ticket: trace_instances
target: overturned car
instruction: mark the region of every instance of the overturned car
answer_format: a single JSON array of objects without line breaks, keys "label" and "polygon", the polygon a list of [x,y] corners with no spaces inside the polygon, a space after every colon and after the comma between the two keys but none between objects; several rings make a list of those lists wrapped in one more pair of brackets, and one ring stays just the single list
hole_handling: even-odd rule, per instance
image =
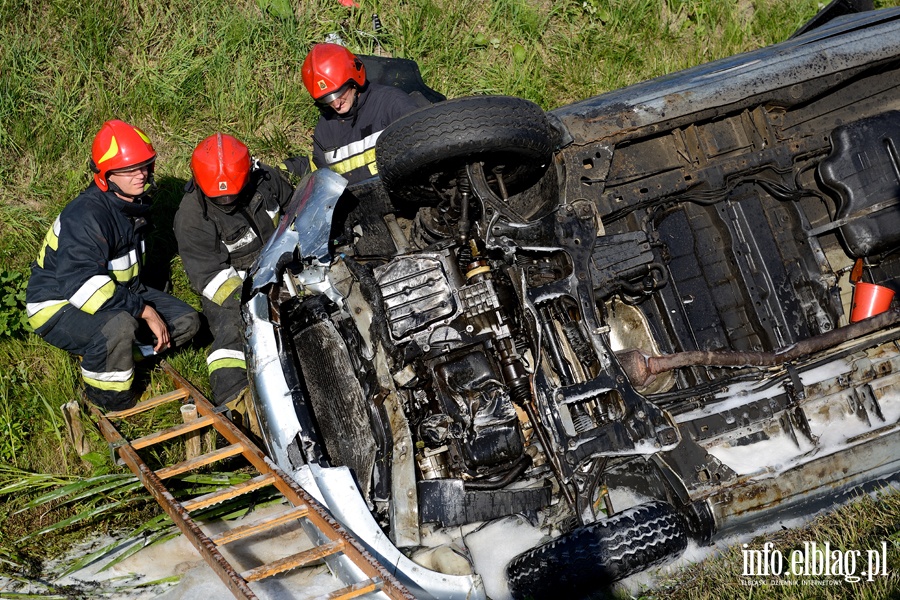
[{"label": "overturned car", "polygon": [[545,112],[524,99],[487,96],[455,99],[428,106],[391,125],[377,141],[379,177],[351,186],[329,171],[316,171],[298,186],[291,209],[248,278],[244,318],[254,397],[270,457],[320,499],[421,598],[478,598],[487,595],[479,572],[423,559],[429,549],[444,544],[465,557],[465,535],[475,525],[522,514],[545,538],[507,563],[505,576],[514,597],[579,596],[679,554],[687,545],[784,517],[807,514],[900,476],[900,311],[889,306],[900,260],[900,10],[880,10],[839,17],[781,43]]}]

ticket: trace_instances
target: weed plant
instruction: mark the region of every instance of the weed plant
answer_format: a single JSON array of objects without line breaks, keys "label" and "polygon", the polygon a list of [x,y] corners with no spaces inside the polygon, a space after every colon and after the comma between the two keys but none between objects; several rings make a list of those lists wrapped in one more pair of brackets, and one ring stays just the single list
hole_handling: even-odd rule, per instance
[{"label": "weed plant", "polygon": [[[156,172],[159,183],[151,257],[160,267],[152,273],[158,283],[171,281],[175,294],[199,308],[178,260],[171,228],[172,218],[189,175],[189,157],[197,141],[217,130],[238,136],[262,161],[275,164],[289,156],[310,153],[310,135],[318,114],[301,83],[300,66],[309,46],[334,33],[357,53],[385,53],[418,61],[425,82],[450,97],[478,94],[507,94],[525,97],[548,109],[691,66],[786,39],[821,7],[819,0],[499,0],[460,2],[453,0],[358,0],[359,8],[346,8],[336,0],[99,0],[91,2],[20,0],[0,0],[0,292],[0,461],[34,486],[0,486],[0,517],[5,522],[0,543],[0,570],[45,556],[56,548],[44,537],[15,541],[46,526],[47,517],[61,521],[91,509],[86,497],[56,504],[53,514],[25,505],[50,488],[115,472],[98,433],[88,425],[94,461],[82,462],[64,445],[59,406],[78,395],[77,361],[41,341],[21,324],[21,285],[54,217],[91,179],[86,166],[92,137],[106,119],[119,118],[143,127],[159,152]],[[205,339],[169,358],[177,369],[206,393]],[[90,521],[92,532],[113,522],[153,522],[151,508],[124,500]],[[145,384],[156,394],[170,385],[158,370],[151,370]],[[59,530],[84,534],[76,522]],[[899,5],[900,0],[878,0],[876,7]],[[382,28],[372,28],[377,13]]]}]

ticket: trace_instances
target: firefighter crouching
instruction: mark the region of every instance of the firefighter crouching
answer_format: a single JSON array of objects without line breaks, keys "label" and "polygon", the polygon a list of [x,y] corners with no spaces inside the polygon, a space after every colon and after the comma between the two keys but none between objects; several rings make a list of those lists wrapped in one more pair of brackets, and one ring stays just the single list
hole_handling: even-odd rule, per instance
[{"label": "firefighter crouching", "polygon": [[201,296],[202,309],[207,318],[214,339],[207,361],[214,402],[218,405],[228,405],[238,423],[258,434],[257,424],[249,394],[245,360],[240,333],[240,295],[245,274],[277,227],[279,221],[293,194],[293,188],[281,171],[261,163],[250,156],[247,146],[233,136],[217,133],[202,140],[193,151],[191,162],[193,177],[188,183],[174,221],[178,249],[191,285]]},{"label": "firefighter crouching", "polygon": [[142,393],[134,388],[136,358],[183,345],[195,335],[200,325],[199,315],[189,305],[166,293],[146,286],[141,280],[145,259],[156,153],[149,138],[138,128],[119,120],[112,120],[105,123],[94,138],[89,165],[93,174],[93,182],[63,209],[47,232],[31,271],[26,299],[29,322],[39,336],[52,345],[82,357],[81,371],[86,399],[106,410],[120,410],[133,406]]}]

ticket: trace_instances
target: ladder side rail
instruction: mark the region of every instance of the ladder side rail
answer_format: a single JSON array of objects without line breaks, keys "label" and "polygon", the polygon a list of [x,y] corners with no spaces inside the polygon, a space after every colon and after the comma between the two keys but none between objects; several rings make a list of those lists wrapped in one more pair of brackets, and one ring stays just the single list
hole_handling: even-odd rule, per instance
[{"label": "ladder side rail", "polygon": [[101,416],[98,423],[105,438],[111,443],[116,445],[119,455],[173,521],[215,572],[237,600],[258,600],[258,598],[238,572],[232,567],[221,553],[167,489],[160,478],[148,467],[125,439],[105,416]]},{"label": "ladder side rail", "polygon": [[331,540],[342,538],[346,543],[343,552],[369,579],[381,579],[383,586],[382,591],[393,599],[414,600],[416,599],[391,572],[354,536],[350,535],[325,507],[314,498],[270,459],[226,417],[217,413],[216,409],[197,388],[175,371],[166,361],[162,361],[161,366],[170,375],[177,386],[187,389],[201,416],[216,415],[213,425],[220,434],[231,444],[241,444],[244,448],[244,456],[261,473],[273,473],[276,477],[274,485],[295,507],[304,504],[311,509],[306,517]]},{"label": "ladder side rail", "polygon": [[344,540],[343,553],[369,580],[381,580],[381,591],[393,600],[415,600],[415,598],[397,578],[392,571],[388,570],[369,550],[359,539],[348,533],[342,524],[334,518],[330,511],[306,491],[292,478],[285,473],[267,456],[262,456],[269,469],[278,475],[275,485],[287,498],[293,498],[309,507],[306,519],[327,538],[332,541]]}]

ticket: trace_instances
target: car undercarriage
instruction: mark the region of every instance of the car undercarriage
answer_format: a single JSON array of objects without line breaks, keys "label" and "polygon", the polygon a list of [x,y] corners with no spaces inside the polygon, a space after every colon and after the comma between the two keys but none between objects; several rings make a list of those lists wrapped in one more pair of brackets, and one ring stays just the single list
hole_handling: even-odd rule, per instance
[{"label": "car undercarriage", "polygon": [[244,315],[252,384],[268,453],[425,598],[484,597],[477,571],[439,572],[416,563],[424,549],[443,544],[464,553],[463,527],[520,514],[551,539],[512,559],[505,572],[513,596],[582,595],[679,554],[691,538],[700,543],[783,517],[805,515],[898,478],[900,397],[895,390],[900,366],[900,311],[892,309],[850,321],[856,281],[892,288],[900,273],[900,47],[900,11],[881,9],[835,19],[781,44],[680,72],[546,112],[524,99],[492,96],[453,99],[420,109],[388,127],[377,141],[378,177],[349,187],[335,174],[320,170],[300,183],[287,218],[249,277]]}]

